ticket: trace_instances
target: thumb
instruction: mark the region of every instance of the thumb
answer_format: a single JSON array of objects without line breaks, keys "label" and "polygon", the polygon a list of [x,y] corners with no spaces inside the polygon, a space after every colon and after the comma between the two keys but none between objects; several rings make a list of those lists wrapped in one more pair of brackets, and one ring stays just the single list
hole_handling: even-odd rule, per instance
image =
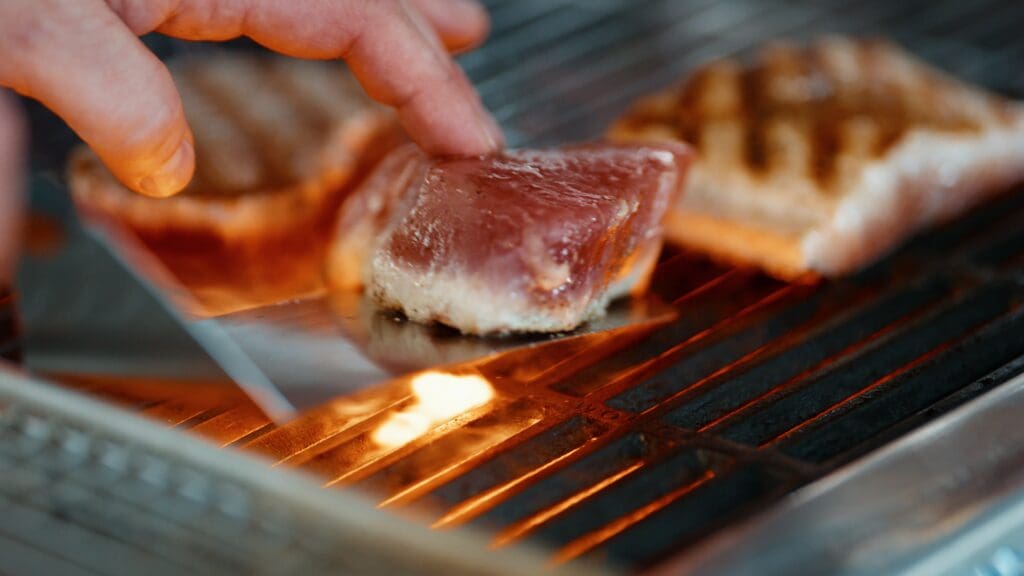
[{"label": "thumb", "polygon": [[[66,0],[49,3],[51,8],[41,13],[33,0],[4,0],[11,2],[0,9],[5,16],[0,22],[0,52],[0,83],[41,101],[66,121],[127,187],[151,196],[169,196],[179,191],[190,181],[194,168],[194,149],[180,100],[168,70],[101,0]],[[32,22],[32,34],[19,33],[18,27]]]}]

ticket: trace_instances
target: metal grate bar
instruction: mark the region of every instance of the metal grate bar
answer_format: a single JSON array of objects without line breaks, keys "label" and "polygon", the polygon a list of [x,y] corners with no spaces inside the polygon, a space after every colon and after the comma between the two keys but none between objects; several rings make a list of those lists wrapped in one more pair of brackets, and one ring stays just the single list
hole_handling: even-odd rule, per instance
[{"label": "metal grate bar", "polygon": [[[622,25],[621,11],[608,13],[593,26],[582,27],[564,36],[548,37],[543,54],[531,59],[520,60],[515,66],[501,69],[481,83],[479,87],[486,101],[495,108],[513,103],[527,92],[519,87],[525,82],[532,82],[551,77],[561,77],[560,70],[571,69],[577,64],[591,61],[593,53],[606,50],[613,50],[617,46],[634,40],[639,30],[636,26]],[[694,2],[680,3],[669,9],[674,11],[664,15],[671,21],[679,21],[695,17],[715,3],[715,0],[699,0]],[[665,9],[664,2],[641,6],[654,13]]]},{"label": "metal grate bar", "polygon": [[598,434],[602,428],[597,422],[580,416],[576,416],[513,448],[520,454],[514,454],[510,451],[505,452],[503,459],[493,461],[488,465],[478,466],[456,481],[445,485],[434,491],[430,498],[450,504],[455,504],[504,484],[519,477],[523,472],[531,472],[537,467],[546,463],[577,448]]},{"label": "metal grate bar", "polygon": [[532,535],[545,543],[563,547],[620,519],[623,510],[640,510],[689,485],[705,480],[710,471],[705,463],[711,457],[693,449],[683,449],[658,462],[646,463],[643,474],[629,474],[590,497],[577,503],[566,511],[547,521],[535,529]]},{"label": "metal grate bar", "polygon": [[[655,380],[632,388],[610,402],[635,411],[646,410],[659,405],[677,405],[666,417],[672,424],[689,429],[699,429],[735,410],[746,401],[765,394],[774,388],[800,375],[838,360],[844,354],[856,349],[857,344],[872,337],[903,318],[949,294],[950,287],[944,282],[906,289],[850,311],[802,336],[799,341],[787,343],[749,368],[732,370],[703,382],[696,377],[683,378],[676,367],[668,369]],[[678,394],[676,401],[664,402],[672,393]]]},{"label": "metal grate bar", "polygon": [[339,443],[352,429],[389,409],[394,409],[409,401],[408,390],[397,390],[383,395],[378,394],[370,399],[356,396],[346,398],[344,404],[333,403],[306,415],[303,419],[278,428],[267,429],[266,433],[254,438],[244,446],[279,463],[301,464],[320,451],[328,449]]},{"label": "metal grate bar", "polygon": [[[1024,356],[1017,356],[998,368],[965,386],[959,380],[956,385],[961,386],[952,393],[894,423],[870,438],[854,446],[845,449],[843,460],[852,460],[907,433],[1019,375],[1024,371]],[[973,343],[971,339],[950,349],[946,354],[952,355],[961,352]],[[936,370],[947,359],[940,358],[935,361]],[[1000,325],[1004,326],[1017,321],[1013,318],[1007,321],[1001,321]],[[865,411],[876,409],[880,410],[882,406],[866,407]],[[987,334],[990,329],[981,330],[981,335]],[[890,419],[894,417],[893,412],[886,412]],[[922,372],[930,368],[924,365]],[[944,382],[942,387],[948,388]],[[944,377],[938,379],[944,381]]]},{"label": "metal grate bar", "polygon": [[885,382],[886,390],[874,389],[868,394],[862,394],[838,409],[833,409],[795,431],[781,437],[772,443],[785,453],[805,461],[823,462],[838,455],[848,458],[852,448],[920,410],[936,403],[946,396],[960,389],[963,383],[973,381],[1020,356],[1020,352],[1024,347],[1024,315],[1016,311],[972,336]]},{"label": "metal grate bar", "polygon": [[390,466],[383,466],[373,475],[358,485],[372,492],[388,496],[384,506],[409,497],[426,487],[441,484],[459,469],[468,469],[467,464],[504,442],[527,430],[542,420],[544,409],[540,403],[522,400],[501,406],[411,453],[401,455],[400,459]]},{"label": "metal grate bar", "polygon": [[712,290],[702,291],[677,303],[684,312],[681,318],[642,341],[640,345],[632,347],[601,361],[556,384],[553,388],[559,392],[573,396],[583,396],[621,379],[646,363],[665,356],[703,339],[739,319],[775,302],[778,298],[794,291],[764,277],[756,277],[752,283],[746,274],[736,274],[715,283]]},{"label": "metal grate bar", "polygon": [[[476,519],[475,523],[484,527],[499,528],[519,524],[576,497],[587,489],[598,484],[603,485],[610,478],[615,478],[624,472],[633,471],[657,449],[651,444],[658,442],[656,438],[649,437],[639,432],[633,432],[615,440],[603,448],[578,459],[559,474],[550,475],[496,506]],[[519,528],[515,534],[516,538],[523,536],[527,529]],[[503,540],[509,540],[507,534]]]},{"label": "metal grate bar", "polygon": [[512,2],[504,2],[491,10],[492,28],[492,37],[499,38],[519,28],[538,21],[547,14],[562,8],[565,2],[543,0],[516,0]]},{"label": "metal grate bar", "polygon": [[737,442],[760,445],[859,391],[878,378],[883,378],[895,370],[969,330],[1006,312],[1015,295],[1014,288],[1003,283],[989,285],[933,312],[906,329],[895,332],[878,339],[856,356],[840,363],[831,365],[825,373],[813,377],[795,387],[790,387],[768,402],[761,402],[717,425],[710,430]]},{"label": "metal grate bar", "polygon": [[917,17],[900,21],[902,31],[919,34],[927,34],[928,31],[933,30],[952,20],[956,19],[972,9],[972,3],[959,2],[955,0],[945,0],[941,2],[932,4],[928,10],[918,13]]},{"label": "metal grate bar", "polygon": [[[608,24],[614,24],[625,7],[614,10],[603,9],[587,11],[562,9],[548,16],[534,26],[524,28],[497,38],[487,46],[487,58],[478,62],[487,65],[467,68],[467,72],[484,96],[488,96],[487,86],[503,81],[507,83],[507,76],[514,72],[521,72],[520,65],[523,61],[546,61],[551,49],[559,49],[563,46],[582,43],[579,38],[594,29],[607,31]],[[629,9],[644,9],[654,0],[642,0]],[[536,58],[543,49],[545,58]]]},{"label": "metal grate bar", "polygon": [[[1009,2],[973,3],[958,3],[956,10],[941,21],[933,24],[924,29],[924,33],[931,36],[940,37],[955,35],[971,43],[975,43],[978,39],[975,35],[979,30],[984,31],[988,18],[994,14],[1001,14],[1005,17],[1011,16],[1010,12],[1018,2]],[[963,27],[965,22],[972,23],[974,30]]]},{"label": "metal grate bar", "polygon": [[[699,26],[699,33],[679,34],[675,30],[689,30],[686,25],[648,39],[636,39],[634,52],[612,57],[605,61],[609,69],[602,69],[590,79],[581,78],[557,98],[572,104],[546,120],[541,129],[534,132],[528,126],[522,130],[543,143],[565,138],[574,139],[595,137],[594,128],[604,128],[632,99],[666,85],[664,80],[677,78],[681,73],[705,61],[739,52],[754,42],[768,40],[809,26],[823,15],[813,10],[790,12],[783,6],[758,3],[758,10],[746,14],[729,11],[714,15],[709,24]],[[666,52],[680,55],[674,58],[656,58]],[[614,90],[603,89],[614,85]]]},{"label": "metal grate bar", "polygon": [[897,25],[910,15],[914,15],[935,4],[924,0],[913,0],[896,3],[881,2],[870,0],[858,2],[832,2],[827,10],[828,16],[825,22],[830,31],[854,33],[860,35],[877,35],[881,33],[893,24],[897,24],[896,30],[902,32],[901,27]]},{"label": "metal grate bar", "polygon": [[264,414],[257,408],[251,405],[244,405],[226,411],[195,426],[192,431],[212,441],[220,446],[227,446],[243,440],[253,434],[269,427],[270,423]]},{"label": "metal grate bar", "polygon": [[[543,91],[526,94],[507,105],[496,108],[493,113],[503,121],[528,112],[534,117],[538,107],[565,100],[564,94],[603,79],[608,72],[634,66],[658,55],[658,47],[649,42],[625,43],[621,40],[594,47],[587,54],[588,66],[562,69],[555,80],[545,85]],[[698,12],[679,19],[674,17],[685,15],[669,12],[656,25],[664,28],[652,30],[654,37],[673,37],[676,42],[683,41],[696,42],[686,31],[700,30],[702,34],[713,34],[739,22],[746,18],[752,18],[756,15],[729,9],[728,4],[714,3],[701,8]],[[610,83],[606,88],[618,91],[620,86]]]},{"label": "metal grate bar", "polygon": [[575,553],[583,552],[579,548],[592,549],[591,559],[606,555],[616,565],[637,568],[646,566],[676,548],[681,541],[691,541],[710,531],[754,510],[785,492],[788,484],[759,467],[743,467],[712,479],[664,506],[658,508],[629,525],[629,530],[621,529],[611,533],[599,533],[593,541],[583,541],[584,545],[569,551]]}]

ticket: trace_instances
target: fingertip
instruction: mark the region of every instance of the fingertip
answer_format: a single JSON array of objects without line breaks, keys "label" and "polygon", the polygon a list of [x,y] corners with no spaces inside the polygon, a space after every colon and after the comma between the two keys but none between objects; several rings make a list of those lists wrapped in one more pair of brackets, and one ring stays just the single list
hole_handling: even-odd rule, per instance
[{"label": "fingertip", "polygon": [[168,159],[138,181],[138,185],[133,188],[145,195],[156,198],[164,198],[172,196],[180,192],[188,185],[192,178],[195,170],[195,153],[194,146],[190,138],[183,138],[174,152]]},{"label": "fingertip", "polygon": [[[447,94],[443,89],[424,98],[422,102],[413,102],[413,111],[429,119],[439,119],[439,124],[430,128],[444,138],[437,154],[472,155],[490,154],[501,150],[504,146],[504,135],[501,127],[485,106],[475,88],[460,67],[452,63],[452,81],[445,87],[455,92]],[[461,101],[461,105],[454,104]]]},{"label": "fingertip", "polygon": [[490,142],[490,148],[487,152],[496,152],[501,150],[505,145],[505,140],[503,131],[495,118],[484,109],[483,116],[484,129]]},{"label": "fingertip", "polygon": [[426,152],[433,155],[475,156],[494,153],[503,147],[504,137],[498,124],[479,106],[474,103],[468,103],[462,106],[456,106],[442,94],[438,102],[432,103],[426,98],[412,106],[400,110],[399,115],[403,125],[410,137]]},{"label": "fingertip", "polygon": [[186,186],[193,173],[195,156],[184,111],[170,72],[103,2],[74,3],[57,2],[53,14],[48,14],[49,26],[19,63],[19,91],[42,102],[62,118],[95,152],[126,187],[148,195],[162,197],[174,194]]},{"label": "fingertip", "polygon": [[485,7],[475,0],[454,0],[462,5],[463,21],[460,27],[461,34],[457,34],[455,29],[448,36],[442,35],[447,48],[454,53],[461,53],[477,47],[484,42],[490,32],[491,23],[489,15]]},{"label": "fingertip", "polygon": [[504,136],[500,126],[483,104],[473,86],[457,66],[452,64],[454,73],[446,83],[421,91],[417,97],[399,108],[399,116],[407,132],[426,152],[437,155],[452,155],[469,156],[489,154],[502,150],[504,143]]}]

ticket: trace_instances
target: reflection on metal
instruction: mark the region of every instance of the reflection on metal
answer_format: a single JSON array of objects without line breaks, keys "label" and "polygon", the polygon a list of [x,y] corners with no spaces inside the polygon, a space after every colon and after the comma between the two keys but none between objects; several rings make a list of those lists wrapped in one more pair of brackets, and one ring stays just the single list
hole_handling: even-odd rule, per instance
[{"label": "reflection on metal", "polygon": [[372,436],[373,441],[387,448],[395,448],[405,445],[426,433],[433,427],[457,417],[492,400],[494,396],[494,390],[488,382],[480,376],[471,374],[457,375],[434,371],[429,371],[412,377],[411,389],[416,402],[391,415],[377,427]]},{"label": "reflection on metal", "polygon": [[672,320],[676,314],[674,309],[655,298],[638,298],[615,303],[605,316],[588,323],[573,332],[554,335],[526,335],[483,338],[463,335],[443,326],[418,324],[381,310],[366,296],[348,292],[321,297],[291,301],[197,321],[197,325],[225,331],[267,376],[290,403],[300,409],[311,408],[339,396],[355,393],[368,387],[423,370],[477,363],[502,354],[544,354],[546,350],[586,343],[607,335],[616,335],[653,329]]},{"label": "reflection on metal", "polygon": [[22,323],[25,363],[32,369],[43,373],[161,380],[235,390],[240,386],[266,413],[280,420],[294,413],[294,409],[245,353],[217,326],[199,326],[185,319],[189,296],[167,276],[159,263],[115,226],[85,229],[74,214],[65,191],[50,179],[38,177],[32,181],[33,218],[42,219],[61,232],[40,251],[29,250],[23,258],[16,279]]}]

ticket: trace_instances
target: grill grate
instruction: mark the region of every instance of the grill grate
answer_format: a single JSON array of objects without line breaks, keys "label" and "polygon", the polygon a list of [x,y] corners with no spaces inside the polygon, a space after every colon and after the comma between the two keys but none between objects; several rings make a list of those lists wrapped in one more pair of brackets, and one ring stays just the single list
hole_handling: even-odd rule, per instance
[{"label": "grill grate", "polygon": [[676,302],[682,314],[671,324],[627,342],[612,342],[553,362],[537,359],[544,369],[520,375],[516,360],[501,358],[479,367],[500,390],[497,400],[396,449],[374,448],[369,435],[388,415],[410,404],[407,389],[397,386],[338,401],[285,426],[274,428],[250,407],[221,411],[175,401],[149,405],[145,412],[228,445],[243,447],[321,475],[329,485],[356,486],[376,495],[385,507],[408,508],[438,526],[469,525],[493,532],[496,546],[527,540],[552,546],[560,560],[592,556],[637,570],[769,504],[903,432],[1007,380],[1024,369],[1024,318],[1021,276],[1024,247],[1017,223],[1024,221],[1024,202],[1019,195],[1006,197],[941,230],[920,237],[882,263],[853,278],[821,286],[786,285],[750,271],[723,268],[686,253],[672,254],[661,263],[655,285],[661,295]]},{"label": "grill grate", "polygon": [[[653,289],[680,309],[680,318],[658,330],[563,353],[561,358],[500,358],[479,367],[499,391],[494,401],[439,425],[413,441],[389,449],[374,443],[372,433],[390,416],[413,403],[403,383],[339,400],[282,427],[274,427],[250,406],[218,410],[180,399],[145,405],[143,412],[166,423],[319,474],[330,485],[360,486],[389,507],[407,509],[439,527],[469,525],[493,532],[496,546],[527,540],[552,546],[559,561],[589,556],[633,570],[648,567],[937,415],[993,388],[1024,369],[1024,225],[1024,194],[1005,197],[940,230],[924,234],[882,262],[852,278],[818,286],[786,285],[750,270],[725,268],[684,252],[664,256]],[[981,3],[862,0],[843,2],[671,0],[572,2],[494,0],[494,37],[483,50],[462,57],[465,68],[508,131],[511,145],[537,145],[594,137],[634,98],[665,85],[705,59],[748,50],[769,38],[837,32],[890,36],[956,74],[1005,93],[1023,94],[1024,78],[1015,65],[1024,58],[1024,40],[1016,31],[1024,5],[1008,0]]]}]

